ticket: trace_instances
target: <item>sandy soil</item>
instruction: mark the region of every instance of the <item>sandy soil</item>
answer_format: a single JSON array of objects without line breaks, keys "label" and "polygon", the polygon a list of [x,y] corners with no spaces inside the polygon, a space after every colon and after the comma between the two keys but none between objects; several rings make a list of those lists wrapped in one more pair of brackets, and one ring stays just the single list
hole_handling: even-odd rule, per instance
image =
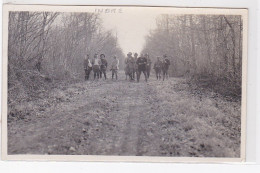
[{"label": "sandy soil", "polygon": [[153,77],[146,83],[142,77],[140,83],[126,81],[123,73],[121,73],[118,81],[107,80],[91,81],[83,82],[57,88],[38,100],[33,102],[26,102],[13,108],[16,112],[20,112],[19,116],[13,115],[9,112],[8,121],[8,154],[63,154],[92,155],[120,155],[143,156],[178,156],[201,157],[239,157],[240,153],[240,103],[226,101],[218,97],[213,93],[209,93],[200,95],[192,94],[188,89],[184,79],[178,78],[171,78],[165,81],[158,81]]}]

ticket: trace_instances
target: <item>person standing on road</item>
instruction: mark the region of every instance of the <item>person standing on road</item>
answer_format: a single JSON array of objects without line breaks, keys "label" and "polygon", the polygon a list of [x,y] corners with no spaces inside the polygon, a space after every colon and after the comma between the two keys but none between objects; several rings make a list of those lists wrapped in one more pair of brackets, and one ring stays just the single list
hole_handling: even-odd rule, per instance
[{"label": "person standing on road", "polygon": [[145,77],[145,81],[147,82],[147,78],[146,69],[147,60],[142,53],[141,55],[137,60],[136,64],[138,65],[138,71],[137,78],[137,82],[139,82],[142,71],[143,72]]},{"label": "person standing on road", "polygon": [[126,66],[125,70],[126,74],[126,76],[129,75],[130,79],[130,80],[134,80],[133,77],[134,73],[135,63],[133,56],[132,58],[132,54],[130,51],[127,55],[127,57],[125,61]]},{"label": "person standing on road", "polygon": [[97,79],[99,79],[100,71],[101,60],[98,58],[98,54],[96,54],[95,53],[94,58],[92,62],[93,69],[94,75],[94,81],[96,78],[97,76]]},{"label": "person standing on road", "polygon": [[166,77],[168,80],[168,71],[170,64],[170,60],[168,59],[166,53],[163,57],[162,67],[163,77],[163,81]]},{"label": "person standing on road", "polygon": [[89,55],[88,53],[86,58],[85,56],[84,63],[85,76],[85,80],[89,80],[90,73],[92,69],[92,65],[90,61]]},{"label": "person standing on road", "polygon": [[136,63],[138,58],[138,54],[136,52],[134,55],[134,68],[133,79],[135,79],[135,75],[136,77],[138,72],[136,71],[138,71],[137,64]]},{"label": "person standing on road", "polygon": [[102,54],[100,56],[101,63],[100,68],[100,78],[102,78],[102,75],[103,73],[106,80],[106,74],[107,66],[108,64],[106,58],[105,60],[105,56],[106,55]]},{"label": "person standing on road", "polygon": [[117,57],[115,56],[114,56],[111,67],[112,75],[112,80],[114,79],[114,75],[117,81],[118,78],[117,73],[119,69],[119,61]]},{"label": "person standing on road", "polygon": [[147,78],[149,78],[152,64],[152,62],[150,58],[148,53],[147,52],[145,56],[147,60],[146,68],[147,76]]},{"label": "person standing on road", "polygon": [[157,60],[154,64],[154,67],[153,67],[155,71],[157,80],[160,80],[161,79],[161,75],[162,63],[159,56],[158,55]]}]

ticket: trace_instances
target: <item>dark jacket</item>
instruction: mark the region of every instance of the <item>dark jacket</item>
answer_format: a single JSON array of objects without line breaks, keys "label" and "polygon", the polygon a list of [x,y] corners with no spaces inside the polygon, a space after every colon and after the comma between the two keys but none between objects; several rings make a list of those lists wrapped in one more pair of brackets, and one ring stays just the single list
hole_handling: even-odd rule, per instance
[{"label": "dark jacket", "polygon": [[145,57],[139,57],[137,60],[136,64],[138,65],[138,69],[143,70],[147,69],[146,68],[147,60]]},{"label": "dark jacket", "polygon": [[88,67],[88,60],[86,59],[84,59],[84,69],[87,69]]},{"label": "dark jacket", "polygon": [[108,64],[106,59],[101,59],[101,69],[107,69]]},{"label": "dark jacket", "polygon": [[163,60],[163,63],[168,66],[170,66],[170,60],[166,58],[166,59]]}]

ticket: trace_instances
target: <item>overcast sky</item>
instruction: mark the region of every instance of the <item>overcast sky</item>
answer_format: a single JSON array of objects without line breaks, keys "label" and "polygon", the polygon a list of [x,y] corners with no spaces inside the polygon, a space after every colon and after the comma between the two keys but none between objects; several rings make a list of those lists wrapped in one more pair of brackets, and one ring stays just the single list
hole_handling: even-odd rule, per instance
[{"label": "overcast sky", "polygon": [[138,54],[141,52],[145,42],[145,36],[149,34],[150,29],[155,29],[156,25],[156,17],[159,15],[150,11],[145,11],[141,9],[143,8],[127,9],[124,8],[121,13],[106,14],[102,14],[101,16],[103,20],[105,30],[106,29],[112,29],[115,35],[117,32],[118,42],[119,44],[125,54],[129,52],[137,52]]}]

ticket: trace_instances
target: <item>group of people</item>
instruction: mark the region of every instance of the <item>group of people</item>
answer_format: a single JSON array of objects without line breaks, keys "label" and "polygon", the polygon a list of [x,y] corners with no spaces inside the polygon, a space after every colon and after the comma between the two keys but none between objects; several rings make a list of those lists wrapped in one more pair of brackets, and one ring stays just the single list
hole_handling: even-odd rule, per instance
[{"label": "group of people", "polygon": [[170,60],[168,59],[166,55],[164,55],[162,60],[161,61],[161,57],[158,56],[156,62],[154,64],[154,68],[156,75],[157,80],[160,80],[161,78],[161,72],[163,76],[163,80],[169,76],[168,73],[169,68],[170,64]]},{"label": "group of people", "polygon": [[[89,80],[90,74],[93,69],[94,77],[94,79],[97,79],[102,78],[102,74],[103,74],[105,79],[107,79],[107,75],[106,73],[108,66],[107,59],[106,61],[105,56],[106,55],[102,54],[101,54],[99,58],[97,53],[96,55],[95,53],[94,58],[95,59],[90,59],[89,55],[88,54],[84,61],[85,79],[85,80]],[[112,75],[112,79],[114,79],[114,76],[117,80],[117,72],[119,68],[119,61],[117,57],[115,56],[114,55],[113,60],[111,66]]]},{"label": "group of people", "polygon": [[[138,83],[142,74],[144,74],[145,80],[146,82],[150,76],[151,66],[152,68],[152,62],[149,56],[149,54],[142,54],[138,57],[138,53],[134,53],[133,57],[131,52],[129,52],[125,60],[125,69],[126,81],[128,76],[131,80],[135,80],[136,77]],[[90,74],[93,69],[94,76],[94,80],[97,79],[102,78],[102,74],[106,80],[107,78],[107,74],[106,72],[108,67],[108,63],[106,59],[104,54],[100,54],[100,56],[97,55],[99,54],[95,54],[93,59],[90,59],[90,57],[88,54],[84,60],[85,80],[89,80]],[[163,75],[163,80],[168,77],[168,71],[170,64],[170,62],[166,55],[164,55],[162,60],[161,57],[157,57],[157,59],[153,67],[155,71],[157,80],[161,80],[161,72]],[[118,79],[119,62],[118,57],[114,56],[112,61],[110,70],[112,71],[112,79]]]},{"label": "group of people", "polygon": [[[131,52],[129,52],[125,61],[126,67],[125,65],[125,70],[126,80],[129,75],[130,80],[135,80],[135,75],[137,79],[137,82],[139,82],[141,74],[143,73],[145,78],[145,81],[147,81],[150,75],[151,68],[152,66],[152,62],[150,58],[148,53],[144,55],[145,54],[141,54],[138,58],[138,54],[136,53],[135,52],[133,57]],[[170,61],[165,54],[162,59],[158,56],[153,68],[154,68],[156,75],[157,80],[160,80],[161,78],[161,73],[163,73],[163,80],[167,77],[168,79],[168,70],[170,65]]]}]

